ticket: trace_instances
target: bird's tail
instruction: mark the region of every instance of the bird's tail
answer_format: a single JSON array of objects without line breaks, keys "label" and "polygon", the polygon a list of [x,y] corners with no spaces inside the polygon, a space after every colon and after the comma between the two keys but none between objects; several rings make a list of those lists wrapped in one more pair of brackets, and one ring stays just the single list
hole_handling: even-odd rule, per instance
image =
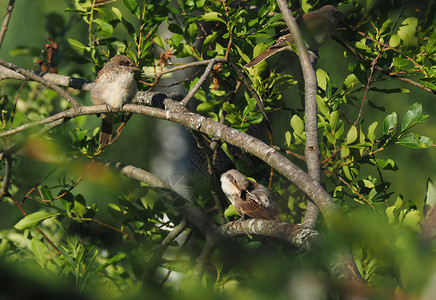
[{"label": "bird's tail", "polygon": [[113,138],[113,133],[112,129],[113,125],[113,117],[114,117],[112,113],[108,113],[110,114],[103,114],[102,117],[101,133],[100,134],[99,141],[100,147],[102,147],[106,146],[111,143],[111,142]]},{"label": "bird's tail", "polygon": [[267,50],[259,55],[251,61],[244,66],[246,68],[252,67],[252,66],[256,65],[272,55],[277,52],[280,51],[279,48],[268,48]]}]

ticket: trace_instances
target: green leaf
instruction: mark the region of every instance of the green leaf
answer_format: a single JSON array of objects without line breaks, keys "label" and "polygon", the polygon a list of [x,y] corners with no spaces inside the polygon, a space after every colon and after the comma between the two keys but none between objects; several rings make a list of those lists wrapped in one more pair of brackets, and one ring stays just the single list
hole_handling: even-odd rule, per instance
[{"label": "green leaf", "polygon": [[243,112],[243,116],[245,117],[250,113],[253,111],[257,104],[255,99],[253,98],[249,98],[248,100],[247,98],[248,105],[244,108]]},{"label": "green leaf", "polygon": [[103,36],[107,38],[111,36],[112,36],[113,32],[113,27],[106,21],[102,19],[96,19],[95,22],[96,23],[99,25],[98,28]]},{"label": "green leaf", "polygon": [[329,118],[330,114],[330,111],[326,103],[323,98],[322,99],[319,95],[315,95],[316,99],[318,111],[327,118]]},{"label": "green leaf", "polygon": [[194,23],[190,23],[185,30],[185,36],[186,40],[192,43],[194,43],[196,38],[198,34],[198,28],[196,24]]},{"label": "green leaf", "polygon": [[398,196],[394,205],[391,206],[386,209],[385,212],[388,218],[388,222],[391,223],[395,222],[395,210],[399,210],[401,207],[403,203],[401,196]]},{"label": "green leaf", "polygon": [[[101,19],[105,20],[105,21],[109,22],[113,20],[114,20],[114,16],[110,9],[100,6],[97,10]],[[96,18],[95,22],[97,20]]]},{"label": "green leaf", "polygon": [[166,45],[163,39],[160,35],[156,35],[153,39],[154,43],[155,43],[161,48],[165,50],[166,49]]},{"label": "green leaf", "polygon": [[406,214],[403,220],[403,224],[412,229],[416,231],[421,231],[419,224],[421,216],[419,211],[417,210],[412,210]]},{"label": "green leaf", "polygon": [[323,70],[319,68],[316,71],[317,82],[319,87],[320,87],[324,90],[326,90],[327,84],[327,83],[330,79],[329,80],[329,75]]},{"label": "green leaf", "polygon": [[368,136],[368,139],[372,142],[370,143],[374,143],[375,137],[375,130],[378,124],[377,120],[376,122],[372,123],[368,128],[367,138]]},{"label": "green leaf", "polygon": [[286,131],[285,136],[285,144],[289,147],[291,146],[292,138],[292,133],[291,135],[290,131]]},{"label": "green leaf", "polygon": [[60,213],[54,213],[43,211],[39,211],[34,213],[27,215],[18,222],[14,227],[18,230],[23,230],[27,228],[33,228],[46,219],[50,218],[54,216],[60,215]]},{"label": "green leaf", "polygon": [[236,210],[232,204],[225,210],[224,215],[226,216],[224,217],[229,217],[233,216],[238,215],[237,211]]},{"label": "green leaf", "polygon": [[363,181],[365,187],[371,189],[375,187],[374,183],[372,181],[365,179],[361,180]]},{"label": "green leaf", "polygon": [[385,159],[387,160],[381,159],[377,159],[376,158],[375,163],[379,168],[389,170],[394,170],[394,171],[398,170],[398,169],[395,163],[392,159]]},{"label": "green leaf", "polygon": [[397,33],[403,41],[404,45],[406,46],[413,47],[417,45],[418,39],[416,36],[417,31],[418,19],[414,17],[412,17],[404,20],[402,23],[403,26],[400,27]]},{"label": "green leaf", "polygon": [[44,267],[45,264],[47,260],[47,247],[44,243],[39,240],[35,238],[32,238],[31,243],[31,247],[32,251],[35,256],[37,261]]},{"label": "green leaf", "polygon": [[109,203],[107,207],[107,209],[110,215],[117,220],[122,220],[123,215],[123,211],[119,205],[113,203]]},{"label": "green leaf", "polygon": [[400,145],[416,149],[420,149],[432,147],[434,141],[430,138],[425,136],[421,136],[417,134],[412,133],[408,133],[400,138],[398,142]]},{"label": "green leaf", "polygon": [[349,156],[350,153],[350,149],[348,147],[344,146],[344,148],[343,146],[340,153],[341,157],[341,158],[345,158],[345,157]]},{"label": "green leaf", "polygon": [[201,52],[203,53],[207,48],[211,42],[212,42],[219,36],[219,32],[217,31],[216,31],[206,37],[202,46]]},{"label": "green leaf", "polygon": [[396,47],[400,44],[401,40],[401,38],[396,34],[394,34],[390,37],[389,44],[392,47]]},{"label": "green leaf", "polygon": [[238,53],[238,54],[244,61],[248,63],[251,60],[248,55],[247,55],[236,45],[234,45]]},{"label": "green leaf", "polygon": [[168,25],[168,30],[171,32],[181,35],[183,35],[183,31],[181,27],[179,25],[172,23]]},{"label": "green leaf", "polygon": [[352,126],[348,132],[347,134],[346,143],[349,144],[353,143],[357,139],[358,135],[357,127],[356,126]]},{"label": "green leaf", "polygon": [[328,132],[326,132],[325,135],[328,141],[333,145],[337,144],[336,143],[336,137],[332,134]]},{"label": "green leaf", "polygon": [[202,103],[200,103],[197,107],[197,112],[202,113],[207,112],[213,110],[213,109],[216,105],[220,103],[220,101],[214,100],[209,100]]},{"label": "green leaf", "polygon": [[333,111],[330,115],[330,116],[329,120],[331,129],[334,131],[336,130],[336,127],[339,119],[340,113],[340,112],[338,109],[337,111]]},{"label": "green leaf", "polygon": [[422,116],[422,105],[419,103],[414,103],[410,108],[406,114],[403,120],[401,128],[401,132],[404,132],[414,126],[425,121],[427,119],[428,115]]},{"label": "green leaf", "polygon": [[348,75],[344,81],[344,84],[343,84],[345,88],[349,88],[352,87],[359,82],[359,81],[355,74],[351,74],[349,75]]},{"label": "green leaf", "polygon": [[95,271],[93,272],[97,273],[109,266],[115,263],[116,262],[123,260],[126,256],[126,254],[124,253],[119,253],[117,254],[108,260],[103,264],[97,267]]},{"label": "green leaf", "polygon": [[74,212],[80,217],[83,217],[86,211],[86,201],[85,199],[81,194],[77,195],[74,201],[74,206],[72,210]]},{"label": "green leaf", "polygon": [[393,60],[392,65],[398,68],[405,68],[410,62],[409,60],[405,58],[395,57]]},{"label": "green leaf", "polygon": [[136,0],[123,0],[124,3],[126,7],[131,13],[136,15],[137,17],[138,15],[138,5]]},{"label": "green leaf", "polygon": [[390,28],[390,26],[393,22],[389,19],[387,19],[383,24],[380,30],[380,33],[382,33],[386,31],[386,30]]},{"label": "green leaf", "polygon": [[295,133],[300,134],[304,132],[304,123],[301,118],[297,115],[293,115],[291,119],[290,124],[293,129]]},{"label": "green leaf", "polygon": [[222,20],[222,15],[220,13],[216,12],[209,12],[200,17],[202,20],[209,21],[217,21],[226,24],[226,23],[223,18]]},{"label": "green leaf", "polygon": [[85,46],[85,45],[78,41],[74,39],[68,39],[69,44],[75,49],[78,53],[83,55],[85,50],[89,51],[89,48]]},{"label": "green leaf", "polygon": [[112,7],[112,11],[118,19],[120,21],[122,21],[122,15],[121,11],[117,8],[116,7]]},{"label": "green leaf", "polygon": [[384,123],[383,133],[384,135],[388,135],[393,128],[397,125],[397,114],[394,112],[393,112],[385,118]]}]

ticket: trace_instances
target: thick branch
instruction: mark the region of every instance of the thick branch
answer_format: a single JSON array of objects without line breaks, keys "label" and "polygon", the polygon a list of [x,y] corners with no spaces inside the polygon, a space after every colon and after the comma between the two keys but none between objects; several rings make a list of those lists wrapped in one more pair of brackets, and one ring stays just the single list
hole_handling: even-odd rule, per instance
[{"label": "thick branch", "polygon": [[[70,76],[48,73],[32,71],[28,71],[39,77],[40,77],[58,86],[64,86],[86,91],[90,91],[94,83],[83,79]],[[15,71],[1,65],[0,66],[0,80],[10,79],[25,80],[29,79],[34,80],[31,78],[29,78]]]},{"label": "thick branch", "polygon": [[[258,157],[274,168],[280,173],[291,181],[312,199],[322,211],[328,225],[332,225],[333,220],[340,215],[335,204],[328,193],[315,181],[306,173],[278,152],[258,139],[232,128],[195,113],[184,112],[187,108],[168,98],[163,101],[166,106],[181,107],[181,112],[170,111],[157,108],[131,104],[124,105],[120,111],[145,115],[178,123],[188,128],[205,133],[234,145]],[[109,112],[108,108],[103,105],[73,108],[39,121],[26,124],[14,129],[1,133],[0,137],[4,137],[35,126],[42,125],[53,122],[60,119],[71,118],[82,115],[95,114]]]},{"label": "thick branch", "polygon": [[77,107],[81,105],[70,95],[67,92],[56,85],[40,76],[36,75],[35,73],[14,65],[1,59],[0,60],[0,65],[7,68],[17,72],[23,75],[27,78],[34,80],[53,90],[62,97],[69,102],[72,107]]},{"label": "thick branch", "polygon": [[239,236],[245,234],[252,234],[264,236],[273,237],[291,244],[297,248],[309,251],[320,246],[322,243],[322,238],[318,232],[310,229],[308,229],[301,225],[295,225],[284,222],[280,222],[273,220],[250,219],[248,220],[228,223],[219,227],[219,229],[224,236],[230,237]]}]

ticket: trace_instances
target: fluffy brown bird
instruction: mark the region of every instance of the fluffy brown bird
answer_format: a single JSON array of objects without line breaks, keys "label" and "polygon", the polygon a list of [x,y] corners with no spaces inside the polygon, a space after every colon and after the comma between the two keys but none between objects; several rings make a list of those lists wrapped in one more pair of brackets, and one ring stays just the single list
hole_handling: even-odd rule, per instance
[{"label": "fluffy brown bird", "polygon": [[[342,14],[334,5],[326,5],[315,11],[310,12],[297,19],[297,22],[304,38],[307,48],[310,50],[316,51],[322,43],[323,43],[335,33],[338,21],[342,18]],[[274,44],[243,67],[247,68],[257,64],[274,54],[280,51],[291,49],[289,44],[295,43],[291,33],[288,33],[279,37]]]},{"label": "fluffy brown bird", "polygon": [[246,217],[254,219],[262,219],[279,220],[278,209],[277,205],[272,201],[268,189],[252,180],[250,180],[238,171],[234,169],[232,169],[221,175],[221,188],[235,208],[242,220]]},{"label": "fluffy brown bird", "polygon": [[[97,105],[104,104],[110,109],[119,109],[126,103],[130,102],[135,96],[137,92],[137,86],[132,72],[140,70],[131,59],[123,55],[117,55],[110,59],[106,65],[100,70],[91,91],[91,99],[93,103]],[[114,114],[112,113],[103,114],[100,138],[98,143],[102,146],[109,144],[112,140],[112,126]]]}]

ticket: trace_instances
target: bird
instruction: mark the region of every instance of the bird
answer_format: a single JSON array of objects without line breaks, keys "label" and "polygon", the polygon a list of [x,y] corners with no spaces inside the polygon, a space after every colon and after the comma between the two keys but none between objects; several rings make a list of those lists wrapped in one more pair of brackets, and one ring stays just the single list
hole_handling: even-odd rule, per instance
[{"label": "bird", "polygon": [[[109,110],[118,110],[125,104],[131,102],[137,92],[137,86],[135,81],[133,72],[140,70],[130,58],[124,55],[116,55],[109,60],[103,68],[99,71],[93,87],[91,90],[91,99],[94,104],[98,105],[105,104]],[[114,113],[105,113],[102,117],[102,123],[99,141],[100,146],[102,147],[110,144],[113,138],[112,127]]]},{"label": "bird", "polygon": [[[305,14],[296,20],[302,33],[306,46],[309,50],[316,51],[319,47],[322,44],[334,34],[336,30],[337,24],[343,15],[334,5],[326,5],[317,10]],[[246,68],[254,66],[277,52],[292,49],[289,45],[295,43],[291,33],[287,33],[279,37],[274,44],[267,48],[266,50],[244,66]]]},{"label": "bird", "polygon": [[251,180],[235,169],[231,169],[221,175],[220,182],[221,180],[221,188],[235,208],[241,218],[240,220],[244,220],[247,217],[254,219],[262,219],[275,220],[279,221],[278,207],[272,200],[268,189],[262,185],[255,182],[256,181]]}]

